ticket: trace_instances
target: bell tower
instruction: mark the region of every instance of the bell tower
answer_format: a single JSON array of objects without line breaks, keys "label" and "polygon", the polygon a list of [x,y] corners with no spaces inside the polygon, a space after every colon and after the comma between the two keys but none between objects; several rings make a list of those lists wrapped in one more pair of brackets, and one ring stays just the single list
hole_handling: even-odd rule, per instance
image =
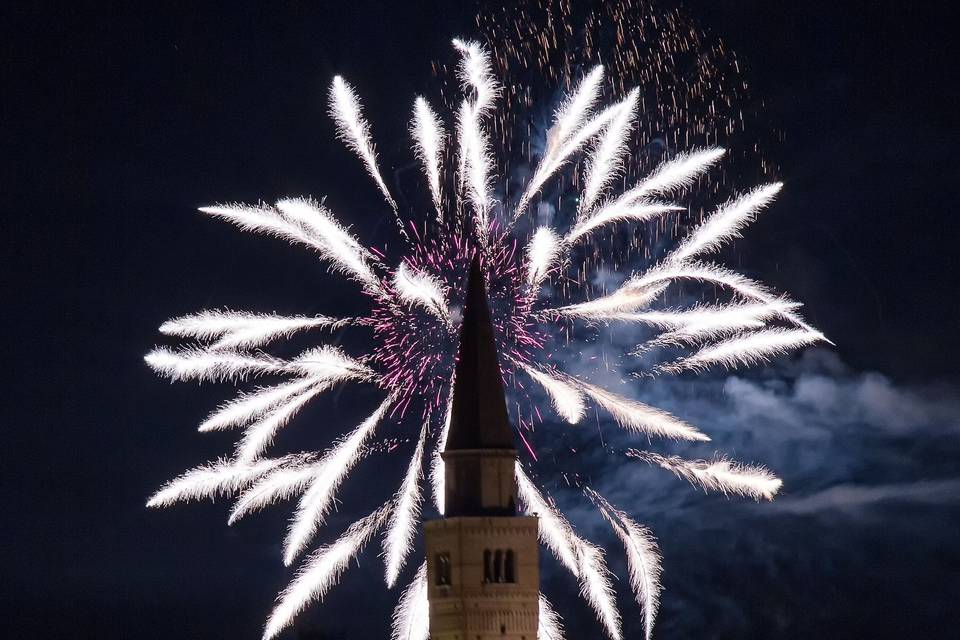
[{"label": "bell tower", "polygon": [[469,277],[454,385],[449,433],[442,457],[445,464],[445,517],[425,523],[430,631],[430,640],[536,640],[538,628],[539,552],[536,517],[516,515],[516,450],[507,411],[484,280],[478,257],[474,257]]}]

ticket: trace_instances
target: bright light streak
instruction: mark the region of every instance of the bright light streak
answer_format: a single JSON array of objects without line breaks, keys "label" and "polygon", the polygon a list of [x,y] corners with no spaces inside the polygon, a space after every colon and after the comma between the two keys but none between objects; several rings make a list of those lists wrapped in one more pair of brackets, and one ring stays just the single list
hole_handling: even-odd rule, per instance
[{"label": "bright light streak", "polygon": [[362,107],[355,91],[341,76],[335,76],[331,86],[329,101],[330,114],[337,124],[338,137],[361,158],[369,174],[373,179],[391,208],[396,210],[397,206],[381,176],[377,164],[377,158],[370,132],[369,124],[362,114]]},{"label": "bright light streak", "polygon": [[720,491],[726,495],[732,494],[750,497],[756,500],[773,500],[782,485],[782,481],[763,467],[740,464],[723,458],[711,460],[685,460],[676,456],[663,456],[649,452],[630,449],[626,454],[670,471],[678,476],[706,490]]}]

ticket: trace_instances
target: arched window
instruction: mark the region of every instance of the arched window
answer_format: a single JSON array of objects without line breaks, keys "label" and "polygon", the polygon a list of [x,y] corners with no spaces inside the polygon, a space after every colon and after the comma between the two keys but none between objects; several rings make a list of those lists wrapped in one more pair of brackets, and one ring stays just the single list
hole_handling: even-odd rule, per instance
[{"label": "arched window", "polygon": [[510,583],[516,583],[515,555],[513,550],[506,550],[505,571],[505,582]]},{"label": "arched window", "polygon": [[495,554],[494,565],[494,582],[498,583],[503,582],[503,563],[504,559],[502,550],[496,550]]},{"label": "arched window", "polygon": [[449,553],[444,552],[435,555],[435,584],[439,586],[447,585],[451,585],[451,566]]},{"label": "arched window", "polygon": [[493,560],[491,551],[488,549],[483,551],[484,578],[484,582],[489,583],[493,581]]}]

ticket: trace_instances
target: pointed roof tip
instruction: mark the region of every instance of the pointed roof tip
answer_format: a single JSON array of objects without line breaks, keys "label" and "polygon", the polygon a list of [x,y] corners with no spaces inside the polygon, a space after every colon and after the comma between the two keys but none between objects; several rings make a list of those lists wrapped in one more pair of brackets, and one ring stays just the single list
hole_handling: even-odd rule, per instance
[{"label": "pointed roof tip", "polygon": [[451,412],[450,429],[445,450],[496,449],[515,450],[513,432],[507,412],[494,332],[479,251],[472,258],[463,314]]}]

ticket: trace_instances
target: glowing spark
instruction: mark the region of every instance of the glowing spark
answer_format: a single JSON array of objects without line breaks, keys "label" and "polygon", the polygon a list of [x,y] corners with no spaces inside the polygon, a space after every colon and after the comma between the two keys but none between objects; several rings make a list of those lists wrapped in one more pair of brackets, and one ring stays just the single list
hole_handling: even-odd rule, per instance
[{"label": "glowing spark", "polygon": [[445,293],[438,279],[425,272],[412,270],[405,262],[401,262],[395,274],[393,283],[401,300],[405,301],[411,304],[423,307],[445,322],[449,322],[449,311],[447,306]]},{"label": "glowing spark", "polygon": [[391,640],[429,640],[429,607],[426,570],[427,569],[425,561],[417,571],[413,580],[404,591],[393,614]]},{"label": "glowing spark", "polygon": [[336,122],[338,137],[361,158],[369,174],[373,179],[391,207],[396,210],[397,206],[381,176],[377,164],[377,157],[371,137],[369,124],[363,116],[359,100],[353,88],[340,76],[336,76],[333,80],[330,93],[329,104],[330,114]]},{"label": "glowing spark", "polygon": [[650,531],[634,522],[626,513],[613,507],[606,499],[590,488],[585,488],[586,493],[600,508],[601,513],[611,526],[624,545],[626,550],[630,581],[637,601],[643,613],[646,640],[650,640],[662,590],[660,579],[662,571],[660,554],[655,540]]},{"label": "glowing spark", "polygon": [[673,262],[683,262],[699,254],[713,252],[729,240],[740,237],[740,232],[745,225],[754,220],[758,211],[770,203],[782,187],[782,183],[774,183],[753,190],[726,203],[692,232],[689,236],[667,259]]},{"label": "glowing spark", "polygon": [[771,501],[782,486],[782,481],[763,467],[740,464],[723,458],[711,460],[685,460],[676,456],[662,456],[657,454],[630,449],[626,453],[627,455],[661,467],[690,482],[706,490],[720,491],[726,495],[732,494],[750,497],[758,501],[762,499]]},{"label": "glowing spark", "polygon": [[527,282],[531,285],[539,285],[546,279],[562,249],[561,241],[557,233],[548,227],[539,227],[533,235],[527,246]]},{"label": "glowing spark", "polygon": [[318,526],[323,522],[332,504],[334,494],[349,472],[361,457],[361,447],[367,441],[393,401],[391,395],[379,406],[377,410],[354,430],[350,435],[336,443],[323,457],[316,466],[315,475],[308,489],[301,498],[288,531],[284,546],[284,563],[289,566],[315,535]]},{"label": "glowing spark", "polygon": [[618,395],[582,381],[578,381],[582,389],[602,408],[612,415],[619,425],[625,428],[655,436],[696,441],[710,441],[709,437],[690,425],[664,411]]},{"label": "glowing spark", "polygon": [[551,604],[544,595],[540,592],[538,606],[539,611],[538,620],[538,633],[537,640],[565,640],[564,629],[562,623],[562,619],[553,608]]},{"label": "glowing spark", "polygon": [[574,386],[566,382],[558,376],[549,374],[544,371],[525,365],[521,365],[525,372],[533,379],[544,388],[550,397],[552,404],[559,415],[571,424],[577,424],[582,418],[585,412],[585,400],[582,392]]},{"label": "glowing spark", "polygon": [[303,456],[287,456],[282,458],[267,460],[260,460],[250,463],[240,463],[233,460],[222,459],[192,469],[163,485],[147,502],[147,507],[165,507],[176,503],[228,495],[232,494],[253,482],[259,477],[278,467],[303,460]]},{"label": "glowing spark", "polygon": [[437,115],[423,97],[416,97],[413,119],[411,123],[411,133],[414,139],[414,149],[424,166],[424,171],[428,181],[434,205],[440,220],[443,221],[443,213],[440,168],[441,156],[445,134],[444,130]]},{"label": "glowing spark", "polygon": [[312,601],[318,599],[322,600],[326,594],[339,580],[348,563],[383,525],[389,513],[389,505],[380,508],[368,516],[356,522],[334,543],[320,547],[306,559],[292,582],[278,597],[278,601],[267,622],[263,636],[264,640],[269,640],[275,637]]},{"label": "glowing spark", "polygon": [[823,340],[824,336],[820,332],[803,329],[792,329],[773,328],[760,331],[741,334],[718,343],[706,346],[691,356],[682,359],[674,363],[663,365],[660,369],[673,373],[685,370],[702,370],[714,365],[720,365],[730,369],[743,365],[753,365],[767,361],[771,358]]},{"label": "glowing spark", "polygon": [[406,560],[407,555],[411,549],[419,518],[421,501],[420,484],[422,477],[422,465],[423,451],[429,423],[425,423],[406,475],[402,484],[394,499],[394,507],[383,543],[383,550],[386,561],[386,580],[388,587],[393,588]]}]

